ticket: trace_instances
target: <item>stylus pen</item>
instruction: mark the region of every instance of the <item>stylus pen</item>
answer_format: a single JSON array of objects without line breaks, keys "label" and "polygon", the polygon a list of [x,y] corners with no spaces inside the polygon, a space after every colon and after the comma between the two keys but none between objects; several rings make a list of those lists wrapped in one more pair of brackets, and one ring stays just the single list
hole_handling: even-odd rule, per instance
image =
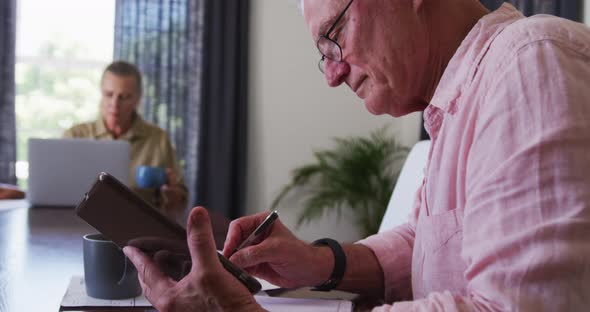
[{"label": "stylus pen", "polygon": [[237,252],[239,250],[248,246],[267,229],[273,224],[276,219],[278,219],[278,213],[275,209],[275,211],[271,212],[257,228],[248,236],[246,240],[241,243],[237,249],[235,249],[233,253]]}]

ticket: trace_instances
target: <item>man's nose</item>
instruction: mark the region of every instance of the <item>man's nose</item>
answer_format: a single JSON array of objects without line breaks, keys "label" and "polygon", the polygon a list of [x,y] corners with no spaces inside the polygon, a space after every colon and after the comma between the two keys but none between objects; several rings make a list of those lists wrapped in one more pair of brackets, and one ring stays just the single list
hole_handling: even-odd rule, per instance
[{"label": "man's nose", "polygon": [[109,106],[111,110],[115,111],[119,109],[121,105],[121,102],[119,98],[117,97],[112,97],[109,101]]},{"label": "man's nose", "polygon": [[339,62],[333,61],[329,59],[325,59],[325,76],[329,86],[332,87],[336,87],[343,83],[345,79],[346,75],[350,74],[350,65],[343,61]]}]

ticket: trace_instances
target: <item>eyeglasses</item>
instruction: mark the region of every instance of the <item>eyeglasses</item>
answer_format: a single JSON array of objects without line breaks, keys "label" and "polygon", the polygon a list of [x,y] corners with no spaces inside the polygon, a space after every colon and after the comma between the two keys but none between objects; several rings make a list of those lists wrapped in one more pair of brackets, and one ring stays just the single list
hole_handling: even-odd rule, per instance
[{"label": "eyeglasses", "polygon": [[316,45],[319,51],[322,56],[318,64],[319,70],[323,73],[325,73],[325,60],[328,59],[332,61],[338,62],[342,62],[342,48],[335,40],[330,38],[330,36],[336,27],[338,23],[342,18],[349,8],[353,1],[354,0],[350,0],[349,2],[342,12],[337,18],[325,35],[321,35],[317,41]]}]

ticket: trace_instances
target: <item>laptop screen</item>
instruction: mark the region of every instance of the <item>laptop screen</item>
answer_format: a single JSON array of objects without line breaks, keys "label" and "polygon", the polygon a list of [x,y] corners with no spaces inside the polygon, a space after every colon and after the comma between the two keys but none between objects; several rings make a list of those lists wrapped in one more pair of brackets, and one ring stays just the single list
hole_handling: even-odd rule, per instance
[{"label": "laptop screen", "polygon": [[125,141],[102,141],[87,139],[66,139],[29,139],[28,144],[29,175],[28,182],[27,198],[32,206],[74,206],[79,203],[100,172],[107,172],[128,185],[129,181],[130,151],[129,143]]}]

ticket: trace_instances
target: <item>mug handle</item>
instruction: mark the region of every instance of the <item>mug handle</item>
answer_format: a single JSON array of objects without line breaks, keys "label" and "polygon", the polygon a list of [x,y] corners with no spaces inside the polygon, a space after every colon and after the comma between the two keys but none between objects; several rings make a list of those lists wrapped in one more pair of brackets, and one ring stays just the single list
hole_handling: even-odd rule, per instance
[{"label": "mug handle", "polygon": [[124,257],[124,270],[122,276],[118,282],[117,281],[117,285],[120,285],[124,283],[127,278],[128,273],[129,274],[133,274],[136,270],[135,266],[131,264],[129,259],[128,259],[126,255]]}]

